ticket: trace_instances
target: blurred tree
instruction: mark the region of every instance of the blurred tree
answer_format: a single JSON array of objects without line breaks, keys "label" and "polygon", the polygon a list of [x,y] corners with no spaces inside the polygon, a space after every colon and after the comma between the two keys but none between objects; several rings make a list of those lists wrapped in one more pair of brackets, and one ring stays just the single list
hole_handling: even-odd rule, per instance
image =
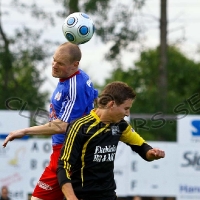
[{"label": "blurred tree", "polygon": [[[3,25],[1,20],[2,16],[9,13],[1,12],[1,0],[0,3],[0,62],[1,60],[0,69],[1,70],[0,81],[1,90],[0,92],[1,104],[0,109],[6,109],[5,103],[6,101],[16,97],[20,99],[20,102],[16,100],[12,102],[13,108],[19,109],[22,101],[27,103],[26,109],[33,110],[39,107],[44,107],[46,103],[48,94],[45,92],[41,93],[38,88],[44,83],[44,78],[41,73],[44,69],[46,63],[45,60],[51,55],[50,48],[54,41],[42,41],[41,39],[44,29],[35,31],[35,26],[24,27],[22,30],[15,30],[12,36],[8,36],[4,30]],[[115,62],[120,62],[121,56],[121,52],[127,50],[132,50],[132,44],[138,37],[140,30],[132,25],[135,10],[140,9],[144,4],[144,0],[133,0],[129,2],[129,4],[119,1],[117,2],[113,0],[89,0],[85,1],[73,0],[55,0],[56,3],[61,5],[61,9],[48,12],[43,6],[38,6],[37,1],[30,2],[26,2],[19,0],[10,0],[10,6],[21,13],[29,13],[33,19],[34,18],[41,23],[45,23],[46,28],[48,24],[54,26],[56,16],[62,17],[63,19],[71,13],[78,11],[85,12],[92,16],[96,27],[96,34],[105,42],[110,41],[110,49],[106,56],[107,60],[115,60]]]},{"label": "blurred tree", "polygon": [[[53,53],[49,50],[53,42],[49,41],[41,41],[42,30],[36,31],[26,27],[21,28],[21,30],[17,29],[14,31],[12,36],[9,36],[3,28],[2,17],[5,14],[9,14],[1,11],[1,1],[0,3],[0,72],[0,109],[5,109],[18,110],[22,109],[34,111],[38,109],[44,109],[47,102],[48,96],[48,91],[41,92],[40,88],[44,82],[44,70],[47,63],[47,59]],[[30,7],[32,14],[45,19],[48,19],[51,24],[53,24],[52,18],[41,11],[35,6]],[[17,1],[13,1],[13,7]],[[20,8],[24,8],[26,6],[22,5]]]},{"label": "blurred tree", "polygon": [[167,32],[168,34],[167,27],[167,0],[160,0],[160,36],[159,55],[159,64],[158,66],[159,74],[157,82],[157,86],[160,94],[159,98],[158,96],[160,109],[161,110],[164,112],[166,112],[167,108],[167,86],[168,82],[167,75],[167,64],[168,60],[167,53],[167,46],[168,48],[167,41]]},{"label": "blurred tree", "polygon": [[2,24],[0,24],[0,82],[0,109],[13,109],[18,110],[22,108],[26,104],[25,110],[35,110],[39,108],[44,108],[47,100],[48,94],[47,92],[40,92],[39,89],[42,84],[44,80],[41,75],[44,69],[39,63],[49,54],[46,52],[44,52],[43,46],[36,42],[34,42],[38,39],[39,35],[25,28],[23,31],[16,31],[15,38],[8,38],[4,31],[3,32]]},{"label": "blurred tree", "polygon": [[47,24],[55,25],[55,18],[60,17],[64,19],[70,14],[74,12],[85,12],[91,16],[94,22],[96,28],[95,33],[100,37],[103,42],[109,42],[110,48],[106,54],[106,59],[111,61],[115,60],[116,62],[120,61],[123,51],[131,51],[134,49],[133,44],[139,37],[139,34],[141,30],[141,24],[137,26],[134,22],[134,18],[136,11],[140,10],[144,4],[146,0],[130,0],[127,4],[127,2],[112,0],[86,0],[82,1],[78,0],[54,0],[55,3],[61,6],[59,10],[55,10],[52,12],[48,12],[44,10],[44,8],[38,6],[35,0],[33,3],[29,2],[25,3],[20,0],[12,0],[12,6],[15,6],[21,12],[30,12],[31,15],[41,21],[41,22],[45,20]]},{"label": "blurred tree", "polygon": [[95,33],[101,38],[102,42],[109,42],[110,46],[107,54],[106,52],[106,59],[111,61],[115,60],[116,63],[121,60],[122,53],[127,50],[128,51],[133,51],[133,44],[139,36],[140,30],[139,26],[135,26],[134,20],[135,12],[140,9],[141,9],[145,2],[145,0],[132,0],[128,2],[112,0],[86,0],[82,1],[78,0],[53,0],[56,2],[61,4],[62,8],[57,13],[58,16],[65,18],[71,13],[76,12],[85,12],[92,16],[96,29]]},{"label": "blurred tree", "polygon": [[140,59],[135,64],[135,66],[130,68],[126,71],[120,66],[113,72],[110,78],[106,80],[106,83],[117,80],[124,81],[134,88],[137,94],[136,100],[132,106],[131,113],[139,114],[148,113],[152,116],[150,120],[137,119],[132,121],[137,128],[139,122],[144,124],[139,127],[140,128],[146,139],[166,140],[172,141],[176,140],[176,125],[175,127],[176,119],[174,122],[172,119],[168,120],[162,117],[163,114],[179,115],[196,114],[200,114],[200,80],[198,76],[200,73],[200,64],[188,58],[177,48],[173,46],[170,46],[167,53],[169,58],[167,66],[168,70],[168,78],[167,99],[168,108],[166,113],[162,113],[158,106],[159,102],[158,98],[160,94],[156,86],[156,82],[159,75],[158,70],[158,63],[159,49],[152,49],[141,52]]}]

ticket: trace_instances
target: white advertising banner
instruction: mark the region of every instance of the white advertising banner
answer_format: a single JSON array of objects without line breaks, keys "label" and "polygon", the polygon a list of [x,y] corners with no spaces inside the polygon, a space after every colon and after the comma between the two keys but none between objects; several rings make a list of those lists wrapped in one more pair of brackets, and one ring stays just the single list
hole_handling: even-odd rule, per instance
[{"label": "white advertising banner", "polygon": [[200,115],[190,115],[186,116],[180,115],[178,116],[177,125],[177,140],[179,144],[193,144],[198,143],[200,146]]},{"label": "white advertising banner", "polygon": [[[120,142],[116,154],[114,171],[117,188],[117,195],[121,197],[138,195],[145,196],[166,196],[176,197],[177,200],[200,200],[200,156],[199,135],[199,126],[200,116],[188,116],[178,120],[178,132],[179,138],[178,142],[147,142],[153,147],[164,149],[166,157],[157,161],[149,162],[144,161],[139,155],[131,151],[130,147]],[[28,200],[28,195],[31,194],[41,174],[48,163],[52,150],[51,143],[51,139],[38,139],[30,138],[25,140],[17,139],[9,143],[6,148],[0,147],[0,187],[3,185],[7,185],[10,191],[10,195],[13,200]],[[13,121],[12,116],[16,120],[20,118],[22,120],[9,126],[7,122],[4,118],[7,114],[3,113],[2,116],[0,111],[0,133],[4,133],[8,134],[9,131],[24,127],[29,125],[29,119],[25,117],[19,117],[19,113],[10,113],[9,121]],[[0,140],[1,144],[4,140]],[[27,111],[27,116],[30,116]]]},{"label": "white advertising banner", "polygon": [[127,196],[127,189],[129,186],[128,176],[129,176],[127,163],[129,163],[129,153],[130,151],[128,147],[124,144],[120,142],[119,143],[115,159],[115,164],[114,171],[115,181],[117,186],[117,190],[116,191],[118,196]]},{"label": "white advertising banner", "polygon": [[50,155],[52,150],[51,143],[51,139],[37,139],[19,140],[15,139],[17,140],[10,142],[6,148],[2,149],[0,156],[1,163],[0,166],[0,186],[6,185],[9,187],[11,199],[20,200],[28,200],[28,194],[31,194],[41,174],[48,163]]},{"label": "white advertising banner", "polygon": [[30,112],[28,111],[14,111],[10,110],[10,111],[5,110],[1,110],[0,113],[0,134],[7,134],[11,131],[27,127],[29,127],[30,121]]},{"label": "white advertising banner", "polygon": [[[121,183],[119,177],[120,176],[115,173],[115,178],[117,186],[117,192],[118,196],[133,196],[137,195],[146,196],[175,196],[176,194],[177,181],[175,177],[177,176],[177,167],[178,165],[177,160],[178,154],[177,148],[178,148],[176,143],[152,142],[148,142],[151,146],[165,150],[166,154],[166,158],[157,161],[149,162],[142,159],[139,155],[135,153],[127,146],[125,144],[121,144],[116,155],[116,160],[119,160],[115,164],[115,172],[118,168],[118,171],[125,172],[123,173],[125,182]],[[126,158],[126,164],[122,164]],[[121,195],[125,193],[127,195]]]},{"label": "white advertising banner", "polygon": [[187,144],[188,145],[179,145],[178,151],[179,153],[179,157],[178,164],[179,162],[178,168],[178,172],[180,176],[186,175],[191,177],[192,176],[200,176],[200,148],[199,144],[195,144],[191,145]]},{"label": "white advertising banner", "polygon": [[[134,153],[130,153],[129,162],[132,163],[130,171],[129,178],[130,185],[128,193],[129,195],[154,196],[174,196],[176,193],[176,181],[172,181],[174,177],[175,177],[177,173],[176,168],[177,170],[176,161],[178,156],[174,154],[177,152],[177,147],[176,143],[152,142],[148,143],[153,147],[163,149],[166,154],[166,158],[151,162],[148,162],[142,159],[138,154]],[[132,186],[135,185],[135,187]]]},{"label": "white advertising banner", "polygon": [[[149,162],[144,161],[138,154],[132,152],[129,147],[122,143],[120,143],[119,148],[116,155],[115,168],[114,170],[118,196],[133,196],[137,195],[146,196],[173,196],[179,198],[179,200],[187,200],[191,199],[196,200],[200,199],[200,153],[199,146],[183,145],[181,146],[176,143],[152,142],[148,143],[154,147],[158,147],[166,151],[166,157],[157,161]],[[0,186],[4,185],[8,185],[11,193],[11,197],[16,200],[27,200],[28,194],[31,194],[43,170],[48,163],[51,152],[51,139],[30,139],[26,140],[17,140],[10,142],[6,148],[2,148],[0,152],[0,158],[1,162],[0,169]]]},{"label": "white advertising banner", "polygon": [[178,169],[178,181],[177,200],[199,200],[200,198],[200,148],[199,144],[186,144],[182,145],[177,145],[179,146],[178,151],[179,149],[178,164],[179,162]]},{"label": "white advertising banner", "polygon": [[178,183],[177,198],[175,199],[180,200],[200,200],[200,176],[193,176],[185,175],[183,176],[179,176]]}]

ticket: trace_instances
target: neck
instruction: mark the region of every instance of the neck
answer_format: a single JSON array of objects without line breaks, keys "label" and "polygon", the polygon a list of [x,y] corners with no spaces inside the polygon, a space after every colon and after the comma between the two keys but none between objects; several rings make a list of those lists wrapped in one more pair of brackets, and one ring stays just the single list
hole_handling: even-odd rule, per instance
[{"label": "neck", "polygon": [[95,112],[96,114],[100,119],[100,121],[106,124],[112,123],[112,121],[110,120],[108,116],[109,116],[108,113],[108,109],[105,109],[97,108]]},{"label": "neck", "polygon": [[70,75],[66,78],[60,78],[60,82],[62,82],[69,79],[74,76],[80,73],[80,71],[78,70],[76,71]]}]

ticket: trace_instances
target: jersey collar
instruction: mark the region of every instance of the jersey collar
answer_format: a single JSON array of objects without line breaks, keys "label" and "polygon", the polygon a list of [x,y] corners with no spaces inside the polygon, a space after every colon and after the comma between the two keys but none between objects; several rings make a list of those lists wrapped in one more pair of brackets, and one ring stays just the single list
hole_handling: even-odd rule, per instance
[{"label": "jersey collar", "polygon": [[62,82],[66,81],[67,80],[80,73],[80,70],[77,71],[73,74],[70,76],[66,78],[60,78],[59,81]]}]

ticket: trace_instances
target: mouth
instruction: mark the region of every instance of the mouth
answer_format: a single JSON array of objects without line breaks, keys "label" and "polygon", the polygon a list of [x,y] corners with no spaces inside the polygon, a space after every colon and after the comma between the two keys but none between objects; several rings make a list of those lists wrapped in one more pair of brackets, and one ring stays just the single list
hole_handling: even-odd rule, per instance
[{"label": "mouth", "polygon": [[57,70],[53,68],[52,71],[54,73],[58,73],[58,70]]}]

